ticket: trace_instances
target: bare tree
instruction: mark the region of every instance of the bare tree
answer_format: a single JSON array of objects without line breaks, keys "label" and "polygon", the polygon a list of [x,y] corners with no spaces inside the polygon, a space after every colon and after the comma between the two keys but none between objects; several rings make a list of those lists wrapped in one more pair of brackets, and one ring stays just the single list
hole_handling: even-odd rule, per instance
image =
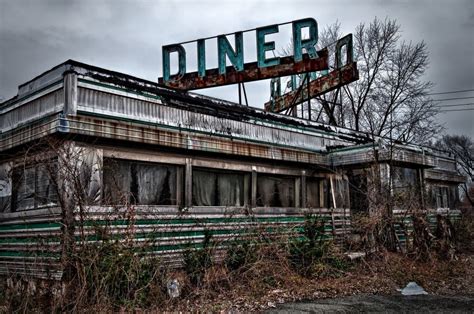
[{"label": "bare tree", "polygon": [[468,201],[471,207],[474,206],[474,200],[473,196],[470,192],[469,186],[474,182],[474,144],[473,140],[469,137],[462,135],[445,135],[438,141],[436,146],[451,153],[456,157],[457,161],[457,169],[460,174],[466,176],[467,178],[466,182],[461,185],[461,190],[462,188],[464,198]]},{"label": "bare tree", "polygon": [[[354,46],[354,60],[358,62],[359,80],[343,87],[342,93],[337,90],[318,97],[311,104],[316,113],[311,115],[319,121],[338,126],[346,127],[359,131],[369,132],[374,135],[391,137],[402,141],[421,143],[426,142],[434,135],[439,133],[441,126],[435,119],[438,109],[429,96],[433,83],[423,81],[423,76],[429,64],[427,45],[423,42],[415,43],[402,41],[400,27],[396,20],[375,18],[372,22],[359,24],[353,34]],[[334,56],[334,44],[342,36],[340,23],[336,22],[323,30],[319,37],[318,48],[328,47],[330,56]],[[332,69],[335,60],[329,59]],[[291,49],[287,48],[282,53],[287,54]]]}]

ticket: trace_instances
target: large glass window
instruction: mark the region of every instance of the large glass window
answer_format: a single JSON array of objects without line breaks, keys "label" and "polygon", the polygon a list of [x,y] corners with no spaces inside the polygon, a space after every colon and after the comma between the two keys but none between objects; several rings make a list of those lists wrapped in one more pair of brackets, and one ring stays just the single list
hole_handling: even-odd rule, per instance
[{"label": "large glass window", "polygon": [[258,174],[257,179],[257,206],[264,207],[295,207],[295,177],[278,176],[274,175]]},{"label": "large glass window", "polygon": [[57,203],[58,197],[56,185],[52,177],[56,172],[56,162],[46,162],[43,164],[37,164],[19,167],[15,168],[13,171],[12,184],[13,182],[12,197],[12,211],[19,211],[35,209],[56,205]]},{"label": "large glass window", "polygon": [[112,159],[105,159],[104,164],[103,180],[105,186],[103,200],[103,204],[114,204],[163,205],[177,205],[177,184],[178,166],[131,161]]},{"label": "large glass window", "polygon": [[195,169],[192,176],[193,180],[193,205],[198,206],[225,206],[240,207],[248,204],[249,187],[250,175],[244,173],[229,171],[222,171],[207,169]]}]

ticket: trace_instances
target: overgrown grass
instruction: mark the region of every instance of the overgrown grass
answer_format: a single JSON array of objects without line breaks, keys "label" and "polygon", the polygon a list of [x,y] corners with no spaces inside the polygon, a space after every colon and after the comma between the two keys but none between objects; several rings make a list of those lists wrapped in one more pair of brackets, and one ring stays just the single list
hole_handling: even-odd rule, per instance
[{"label": "overgrown grass", "polygon": [[120,242],[107,242],[102,244],[85,246],[75,257],[74,265],[77,275],[72,282],[82,288],[76,299],[85,305],[99,303],[105,303],[117,308],[124,307],[128,308],[141,307],[148,307],[155,303],[159,303],[166,299],[166,277],[165,268],[161,266],[160,260],[155,257],[148,257]]},{"label": "overgrown grass", "polygon": [[194,248],[190,243],[188,248],[184,251],[183,256],[183,263],[184,269],[188,276],[191,283],[195,285],[202,285],[204,277],[207,271],[213,264],[212,255],[213,257],[212,236],[209,230],[204,230],[204,238],[201,248]]},{"label": "overgrown grass", "polygon": [[[254,301],[264,298],[273,291],[297,291],[302,294],[308,285],[318,286],[318,281],[336,291],[344,291],[345,287],[338,287],[337,282],[362,290],[361,284],[349,282],[359,271],[369,278],[376,278],[380,273],[388,276],[378,286],[386,285],[388,281],[401,287],[409,279],[429,286],[431,272],[423,270],[429,262],[408,259],[399,254],[380,253],[373,256],[373,261],[368,260],[359,265],[348,262],[324,233],[324,221],[316,216],[307,216],[300,230],[272,239],[263,229],[247,230],[246,235],[251,233],[252,237],[238,237],[226,243],[218,243],[207,230],[200,246],[189,246],[183,253],[183,268],[170,273],[160,259],[147,255],[145,251],[138,250],[126,242],[110,240],[92,244],[84,244],[71,258],[74,276],[70,282],[74,289],[71,297],[53,293],[54,289],[43,286],[40,292],[33,294],[27,291],[27,284],[17,285],[16,291],[4,288],[0,295],[7,311],[28,312],[32,310],[49,312],[60,311],[85,311],[89,310],[114,311],[142,309],[172,309],[171,305],[184,310],[186,302],[197,302],[210,303],[221,299],[213,310],[218,311],[227,307],[221,301],[223,295],[230,300],[238,300],[241,296]],[[438,258],[429,261],[431,269],[436,270],[435,275],[442,276],[443,272],[459,275],[463,270],[444,265]],[[178,278],[181,288],[181,297],[171,300],[166,291],[167,281]],[[227,250],[220,263],[214,260],[216,248],[226,244]],[[459,230],[456,237],[462,234]]]}]

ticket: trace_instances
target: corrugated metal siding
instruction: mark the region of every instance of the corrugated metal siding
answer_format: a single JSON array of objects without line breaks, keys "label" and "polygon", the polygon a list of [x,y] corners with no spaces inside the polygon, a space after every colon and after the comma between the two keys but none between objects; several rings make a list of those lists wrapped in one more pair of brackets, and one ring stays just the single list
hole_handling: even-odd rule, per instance
[{"label": "corrugated metal siding", "polygon": [[159,128],[136,123],[128,123],[82,116],[70,116],[64,119],[64,125],[68,125],[68,129],[70,133],[92,136],[152,144],[170,147],[209,152],[213,152],[243,156],[266,158],[274,160],[282,160],[316,164],[323,165],[327,165],[327,156],[316,152],[309,152],[293,146],[283,147],[269,143],[256,143],[253,141],[245,141],[223,136],[215,136],[185,131],[177,132],[173,130]]},{"label": "corrugated metal siding", "polygon": [[[243,209],[203,208],[191,208],[190,212],[180,213],[177,208],[160,208],[148,206],[136,206],[128,209],[94,206],[84,208],[81,215],[77,209],[75,236],[77,245],[102,241],[105,237],[113,240],[126,241],[133,248],[142,248],[148,254],[160,256],[165,264],[174,267],[181,266],[184,250],[188,248],[200,248],[206,230],[212,234],[213,245],[216,249],[216,258],[222,257],[223,251],[230,241],[247,239],[255,237],[255,232],[266,237],[275,239],[301,235],[305,218],[304,213],[310,210],[273,208],[257,208],[252,215],[245,214]],[[0,275],[26,275],[31,277],[60,280],[62,273],[60,260],[61,250],[61,227],[59,209],[40,210],[36,215],[21,217],[17,214],[10,214],[10,218],[3,220],[0,224]],[[350,211],[342,209],[315,209],[311,212],[325,221],[326,238],[338,241],[346,234],[350,232]],[[84,227],[79,227],[82,222]]]},{"label": "corrugated metal siding", "polygon": [[[202,243],[206,230],[212,234],[213,245],[220,249],[224,249],[230,241],[251,238],[253,232],[275,239],[290,236],[297,236],[301,233],[305,218],[304,213],[310,211],[300,209],[262,208],[256,209],[253,214],[247,215],[243,209],[204,208],[190,209],[190,212],[179,214],[177,208],[157,208],[142,206],[126,209],[122,208],[113,210],[102,207],[88,207],[82,217],[78,214],[76,221],[84,220],[84,229],[76,229],[76,236],[79,241],[96,241],[106,234],[108,238],[132,241],[134,247],[145,247],[149,254],[156,254],[162,257],[163,261],[171,265],[179,266],[182,261],[182,252],[187,248],[198,248]],[[325,221],[325,231],[327,239],[333,239],[338,241],[351,230],[350,219],[350,211],[342,209],[315,209],[311,212]]]},{"label": "corrugated metal siding", "polygon": [[3,151],[19,145],[33,141],[44,137],[57,131],[59,127],[60,123],[60,114],[58,114],[47,117],[40,121],[26,125],[4,133],[0,133],[0,151]]},{"label": "corrugated metal siding", "polygon": [[79,88],[78,97],[78,110],[112,117],[132,119],[180,129],[187,129],[191,131],[203,132],[212,135],[223,135],[237,139],[246,140],[250,139],[265,142],[270,144],[289,145],[306,149],[324,151],[327,145],[337,145],[345,143],[329,134],[325,136],[309,129],[302,130],[294,126],[273,124],[256,120],[243,122],[180,109],[156,103],[125,97],[104,92],[85,88]]},{"label": "corrugated metal siding", "polygon": [[0,225],[0,274],[5,275],[25,275],[30,277],[48,279],[60,279],[62,275],[62,271],[60,262],[61,252],[61,216],[59,208],[50,208],[34,211],[2,214]]},{"label": "corrugated metal siding", "polygon": [[[407,249],[407,243],[409,247],[413,245],[413,214],[406,210],[394,210],[393,213],[395,219],[394,226],[396,235],[399,241],[402,248]],[[434,233],[437,227],[437,216],[441,215],[446,217],[453,223],[461,219],[461,212],[458,210],[452,210],[440,213],[431,211],[424,211],[422,212],[425,216],[431,232]]]},{"label": "corrugated metal siding", "polygon": [[61,88],[59,89],[21,105],[12,109],[5,108],[0,115],[0,124],[2,127],[2,133],[6,132],[17,127],[25,124],[62,111],[64,104],[64,90]]}]

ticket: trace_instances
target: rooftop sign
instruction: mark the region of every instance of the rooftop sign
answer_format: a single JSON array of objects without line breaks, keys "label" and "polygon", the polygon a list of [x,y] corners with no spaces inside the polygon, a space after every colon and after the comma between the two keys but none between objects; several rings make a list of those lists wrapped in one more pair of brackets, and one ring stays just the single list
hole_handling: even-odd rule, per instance
[{"label": "rooftop sign", "polygon": [[[163,67],[163,76],[158,82],[169,87],[184,90],[192,90],[258,80],[279,77],[299,73],[319,71],[328,69],[328,55],[327,48],[316,52],[316,45],[318,41],[318,24],[313,18],[308,18],[290,22],[261,27],[254,29],[200,39],[176,44],[162,46]],[[291,23],[292,35],[293,56],[287,57],[266,57],[266,53],[275,50],[275,42],[266,40],[265,35],[279,33],[279,26]],[[257,62],[244,63],[244,47],[243,32],[256,31],[256,48]],[[217,61],[218,67],[213,69],[206,69],[206,41],[212,39],[217,40]],[[189,73],[186,70],[186,51],[183,44],[196,43],[197,57],[197,71]],[[177,54],[178,63],[176,73],[171,75],[171,54]],[[234,48],[233,48],[226,35],[234,35]],[[303,38],[303,30],[307,30],[308,38]],[[232,65],[227,67],[226,61],[227,57]]]}]

